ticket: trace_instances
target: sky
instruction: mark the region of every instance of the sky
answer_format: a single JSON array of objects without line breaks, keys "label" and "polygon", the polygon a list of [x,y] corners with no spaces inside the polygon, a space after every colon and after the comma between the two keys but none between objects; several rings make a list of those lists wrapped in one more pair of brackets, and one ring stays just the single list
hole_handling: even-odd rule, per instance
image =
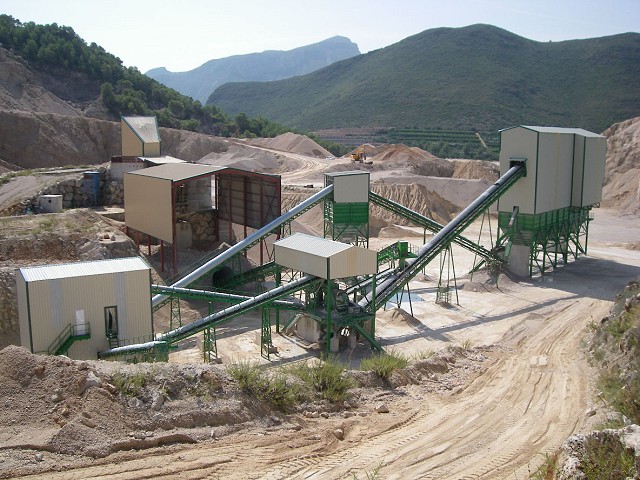
[{"label": "sky", "polygon": [[108,0],[0,0],[0,13],[10,15],[21,21],[69,26],[89,44],[94,42],[122,60],[126,67],[136,67],[143,73],[155,67],[164,67],[175,72],[191,70],[212,59],[270,50],[288,50],[318,42],[336,35],[348,37],[365,53],[396,43],[410,36],[432,28],[465,26],[480,23],[494,25],[526,38],[542,42],[589,38],[640,31],[640,0],[314,0]]}]

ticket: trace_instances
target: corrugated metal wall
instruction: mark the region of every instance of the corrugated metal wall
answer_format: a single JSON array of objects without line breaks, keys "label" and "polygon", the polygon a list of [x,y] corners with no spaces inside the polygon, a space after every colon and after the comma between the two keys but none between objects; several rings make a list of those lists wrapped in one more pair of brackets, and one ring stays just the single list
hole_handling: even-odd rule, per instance
[{"label": "corrugated metal wall", "polygon": [[[173,243],[173,226],[172,203],[171,180],[163,179],[131,173],[124,173],[125,204],[125,224],[129,227],[170,243]],[[152,214],[149,213],[152,207]]]},{"label": "corrugated metal wall", "polygon": [[330,262],[330,275],[331,279],[344,278],[368,274],[373,274],[377,272],[377,252],[360,247],[352,246],[352,247],[331,257]]},{"label": "corrugated metal wall", "polygon": [[605,176],[605,171],[606,151],[607,145],[605,137],[584,137],[584,151],[582,159],[576,159],[576,163],[580,160],[582,160],[580,180],[582,186],[580,199],[574,197],[575,201],[574,206],[587,206],[599,203],[602,199],[602,187]]},{"label": "corrugated metal wall", "polygon": [[30,343],[30,333],[28,321],[28,296],[27,285],[20,271],[16,270],[16,289],[18,306],[20,338],[21,345],[29,349],[31,348]]},{"label": "corrugated metal wall", "polygon": [[[91,339],[74,342],[68,353],[72,358],[85,359],[97,358],[97,352],[109,348],[105,327],[105,307],[117,305],[118,319],[118,337],[122,340],[146,337],[147,341],[152,333],[151,299],[149,270],[135,270],[137,271],[113,273],[108,274],[29,282],[29,311],[31,319],[33,347],[33,352],[45,352],[60,333],[70,324],[76,323],[76,310],[84,310],[85,321],[91,325]],[[22,334],[23,324],[28,329],[26,298],[20,298],[21,341],[25,342]]]},{"label": "corrugated metal wall", "polygon": [[352,173],[343,175],[335,174],[333,180],[334,188],[333,197],[336,203],[368,203],[369,185],[369,174],[367,173],[352,174]]},{"label": "corrugated metal wall", "polygon": [[539,134],[539,146],[537,168],[537,185],[535,213],[543,213],[571,206],[571,190],[573,174],[573,163],[574,135],[565,133],[543,133]]},{"label": "corrugated metal wall", "polygon": [[125,122],[121,122],[122,155],[125,156],[143,156],[143,142],[131,129]]},{"label": "corrugated metal wall", "polygon": [[508,190],[499,200],[498,207],[499,211],[511,213],[514,206],[518,206],[521,213],[529,214],[535,213],[535,197],[537,166],[537,146],[538,133],[533,131],[520,127],[501,132],[500,167],[501,174],[505,173],[510,167],[510,159],[515,158],[526,158],[527,176],[519,180],[516,186]]}]

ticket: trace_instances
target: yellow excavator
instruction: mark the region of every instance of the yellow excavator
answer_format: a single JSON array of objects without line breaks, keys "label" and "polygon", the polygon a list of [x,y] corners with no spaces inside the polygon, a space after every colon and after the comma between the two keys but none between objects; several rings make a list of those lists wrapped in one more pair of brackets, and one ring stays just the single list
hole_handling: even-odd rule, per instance
[{"label": "yellow excavator", "polygon": [[350,154],[352,162],[362,162],[366,159],[366,155],[364,145],[362,145],[359,147],[353,152]]}]

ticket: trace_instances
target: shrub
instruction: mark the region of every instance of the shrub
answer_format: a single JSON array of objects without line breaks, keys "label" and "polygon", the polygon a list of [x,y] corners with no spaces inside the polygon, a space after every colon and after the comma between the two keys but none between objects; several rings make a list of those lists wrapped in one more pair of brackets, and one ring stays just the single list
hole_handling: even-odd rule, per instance
[{"label": "shrub", "polygon": [[364,371],[371,371],[380,377],[388,379],[396,369],[405,368],[408,364],[408,358],[404,355],[393,352],[389,353],[385,353],[383,352],[362,360],[359,368]]},{"label": "shrub", "polygon": [[147,379],[144,373],[138,373],[130,375],[126,375],[118,372],[112,376],[111,381],[118,392],[123,395],[134,397],[141,397],[143,390],[147,383]]},{"label": "shrub", "polygon": [[238,382],[241,389],[253,396],[261,400],[269,402],[276,408],[284,412],[289,411],[292,407],[298,403],[303,394],[298,385],[288,380],[287,376],[281,372],[266,372],[260,369],[259,365],[248,362],[242,362],[229,366],[228,373]]},{"label": "shrub", "polygon": [[594,437],[587,439],[585,446],[585,453],[580,462],[586,480],[597,480],[601,479],[614,480],[623,480],[627,478],[635,478],[634,452],[629,449],[625,448],[618,439],[612,436],[606,435],[600,438]]},{"label": "shrub", "polygon": [[345,375],[346,366],[333,357],[326,357],[311,365],[308,362],[291,366],[291,373],[297,376],[305,383],[321,394],[323,398],[332,401],[342,401],[346,399],[348,395],[348,390],[353,387],[354,383],[352,379]]},{"label": "shrub", "polygon": [[553,480],[557,469],[558,457],[558,453],[553,454],[545,453],[540,455],[544,456],[543,457],[543,463],[529,476],[530,480]]}]

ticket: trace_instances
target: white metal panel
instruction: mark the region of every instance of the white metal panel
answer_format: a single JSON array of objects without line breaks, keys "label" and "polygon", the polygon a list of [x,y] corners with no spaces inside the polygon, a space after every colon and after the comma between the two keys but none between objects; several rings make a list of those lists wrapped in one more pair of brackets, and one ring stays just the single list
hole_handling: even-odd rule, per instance
[{"label": "white metal panel", "polygon": [[540,133],[539,140],[535,200],[535,209],[534,213],[539,214],[571,206],[571,191],[573,168],[574,134],[570,133]]},{"label": "white metal panel", "polygon": [[275,246],[285,247],[305,253],[326,258],[337,253],[349,249],[351,245],[324,238],[300,233],[295,234],[281,239],[274,243]]},{"label": "white metal panel", "polygon": [[275,261],[278,265],[322,278],[327,278],[328,272],[327,273],[328,258],[320,255],[314,255],[310,253],[301,251],[284,245],[275,245]]},{"label": "white metal panel", "polygon": [[364,248],[351,245],[349,249],[340,252],[330,258],[329,275],[331,279],[353,277],[361,275],[373,274],[377,272],[377,252]]},{"label": "white metal panel", "polygon": [[323,238],[298,233],[275,242],[275,260],[277,264],[323,278],[328,279],[342,278],[375,273],[377,269],[377,253],[371,250]]},{"label": "white metal panel", "polygon": [[91,338],[75,342],[69,350],[69,355],[75,358],[97,358],[97,352],[109,348],[105,330],[104,308],[108,306],[118,306],[119,338],[148,337],[152,334],[149,269],[80,277],[72,277],[28,283],[33,337],[34,352],[46,351],[58,335],[70,324],[75,323],[77,310],[84,310],[85,321],[90,324]]},{"label": "white metal panel", "polygon": [[21,345],[27,349],[31,349],[30,331],[29,322],[28,287],[20,270],[16,270],[16,291],[18,307],[19,332]]},{"label": "white metal panel", "polygon": [[575,135],[574,142],[573,169],[572,191],[571,206],[580,206],[582,202],[585,161],[585,143],[586,137],[578,135]]},{"label": "white metal panel", "polygon": [[159,165],[135,171],[129,173],[132,175],[156,178],[178,182],[205,175],[214,175],[215,173],[225,169],[225,167],[216,167],[207,165],[203,165],[191,163],[164,163]]},{"label": "white metal panel", "polygon": [[506,173],[511,166],[511,159],[526,159],[526,177],[520,179],[516,185],[510,189],[499,199],[498,210],[502,212],[512,212],[514,206],[519,207],[519,211],[524,214],[535,214],[535,200],[538,146],[538,132],[524,127],[516,127],[501,132],[500,167],[501,174]]},{"label": "white metal panel", "polygon": [[173,243],[173,217],[172,194],[172,184],[170,180],[140,175],[135,172],[127,172],[124,177],[125,224],[129,227],[169,243]]},{"label": "white metal panel", "polygon": [[143,161],[147,163],[155,166],[168,163],[188,163],[187,161],[183,160],[170,156],[149,157],[145,156],[138,157]]},{"label": "white metal panel", "polygon": [[582,195],[580,201],[579,206],[589,206],[601,202],[602,198],[602,188],[605,176],[606,147],[607,148],[606,138],[602,136],[585,137],[584,168],[584,175],[582,181]]},{"label": "white metal panel", "polygon": [[333,198],[336,203],[364,203],[368,202],[369,186],[369,172],[342,172],[342,174],[333,174],[333,181],[334,187]]}]

